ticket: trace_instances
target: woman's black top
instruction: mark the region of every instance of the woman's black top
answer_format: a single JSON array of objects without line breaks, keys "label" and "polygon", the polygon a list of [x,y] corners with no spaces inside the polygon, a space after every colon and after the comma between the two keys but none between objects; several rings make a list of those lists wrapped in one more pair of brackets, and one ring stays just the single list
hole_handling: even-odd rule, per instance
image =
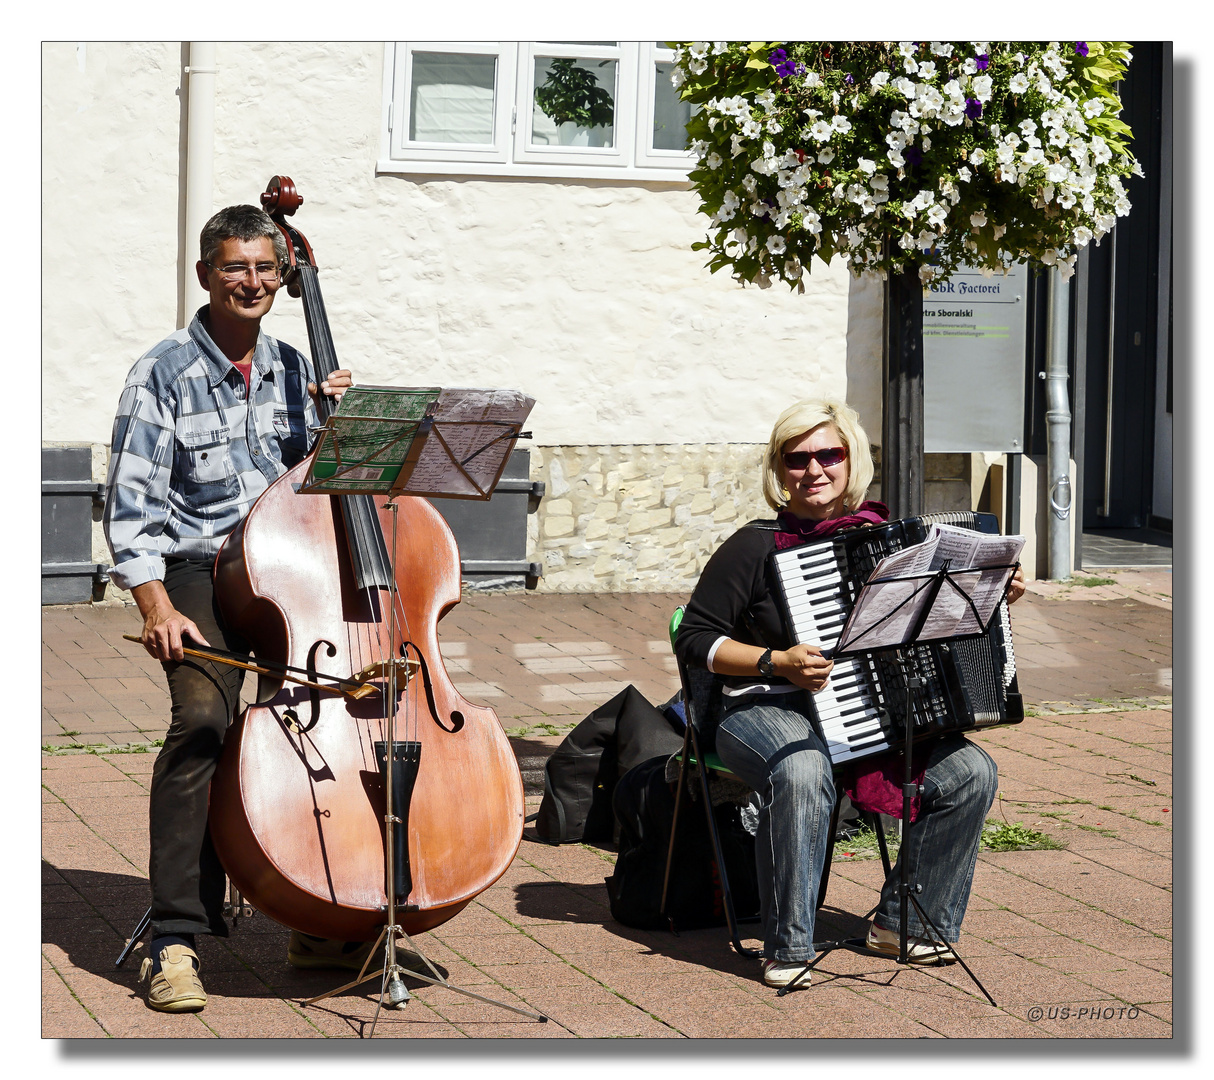
[{"label": "woman's black top", "polygon": [[[742,528],[726,539],[709,560],[687,606],[677,635],[675,649],[686,666],[705,668],[711,648],[722,637],[778,651],[791,648],[794,642],[789,633],[777,600],[779,586],[768,558],[775,546],[774,522]],[[721,675],[727,693],[736,693],[749,687],[788,686],[790,681],[777,676],[763,676],[756,670],[753,676]]]}]

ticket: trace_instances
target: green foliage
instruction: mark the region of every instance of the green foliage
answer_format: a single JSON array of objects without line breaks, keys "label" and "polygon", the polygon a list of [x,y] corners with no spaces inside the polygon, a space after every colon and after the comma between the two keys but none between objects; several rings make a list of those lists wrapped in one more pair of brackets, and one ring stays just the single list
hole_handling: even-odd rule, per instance
[{"label": "green foliage", "polygon": [[959,42],[676,42],[674,81],[684,99],[701,107],[687,125],[697,163],[689,176],[710,224],[707,239],[692,246],[708,253],[708,267],[763,286],[778,277],[796,288],[815,254],[827,262],[838,254],[853,271],[899,272],[917,266],[922,280],[944,281],[961,266],[978,266],[991,273],[1026,259],[1058,267],[1069,277],[1079,247],[1105,234],[1130,207],[1121,178],[1141,171],[1128,150],[1130,130],[1121,120],[1117,86],[1131,57],[1125,43]]},{"label": "green foliage", "polygon": [[578,66],[577,60],[570,58],[556,58],[549,61],[550,70],[544,84],[535,90],[535,100],[545,114],[557,125],[569,122],[588,128],[613,123],[614,107],[611,94],[599,85],[593,71]]},{"label": "green foliage", "polygon": [[982,846],[985,850],[998,851],[1029,850],[1061,850],[1065,845],[1044,833],[1029,828],[1020,823],[1004,823],[987,826],[983,833]]}]

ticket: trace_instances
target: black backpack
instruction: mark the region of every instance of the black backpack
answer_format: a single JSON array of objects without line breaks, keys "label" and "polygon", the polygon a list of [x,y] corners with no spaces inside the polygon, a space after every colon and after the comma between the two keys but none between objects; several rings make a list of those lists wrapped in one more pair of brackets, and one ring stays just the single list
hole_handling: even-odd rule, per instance
[{"label": "black backpack", "polygon": [[[723,892],[702,805],[684,792],[664,918],[659,912],[675,804],[674,788],[665,778],[668,754],[639,764],[618,781],[612,801],[619,826],[618,854],[614,872],[606,881],[612,916],[620,924],[637,929],[667,929],[672,919],[675,930],[726,925]],[[743,827],[739,806],[728,802],[713,808],[737,920],[753,919],[759,912],[754,838]]]},{"label": "black backpack", "polygon": [[676,716],[653,705],[631,684],[580,722],[552,753],[544,768],[544,796],[533,819],[537,838],[550,843],[613,841],[616,832],[611,797],[621,776],[639,763],[658,755],[667,757],[682,750],[683,732]]}]

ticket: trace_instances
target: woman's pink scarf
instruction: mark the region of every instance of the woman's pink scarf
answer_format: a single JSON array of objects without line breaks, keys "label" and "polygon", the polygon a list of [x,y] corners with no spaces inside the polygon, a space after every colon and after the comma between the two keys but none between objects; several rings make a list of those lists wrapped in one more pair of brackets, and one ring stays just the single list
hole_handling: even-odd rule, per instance
[{"label": "woman's pink scarf", "polygon": [[779,513],[777,518],[778,528],[775,539],[777,551],[807,543],[812,540],[826,538],[841,530],[880,524],[887,520],[889,511],[886,505],[877,501],[866,501],[856,510],[835,518],[818,521],[798,518],[787,510]]}]

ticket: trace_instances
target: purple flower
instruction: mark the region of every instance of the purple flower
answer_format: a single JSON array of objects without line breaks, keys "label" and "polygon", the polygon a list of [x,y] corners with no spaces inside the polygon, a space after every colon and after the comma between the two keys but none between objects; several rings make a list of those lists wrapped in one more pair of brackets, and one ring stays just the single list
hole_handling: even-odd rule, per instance
[{"label": "purple flower", "polygon": [[796,74],[801,70],[801,65],[794,61],[789,60],[777,65],[775,69],[777,75],[781,78],[786,78]]},{"label": "purple flower", "polygon": [[970,98],[966,100],[965,115],[972,120],[977,120],[982,116],[983,108],[982,104],[977,98]]},{"label": "purple flower", "polygon": [[981,71],[986,70],[989,66],[989,54],[983,53],[984,54],[979,54],[974,58],[978,70]]},{"label": "purple flower", "polygon": [[854,78],[848,73],[845,77],[845,83],[849,85],[854,84]]},{"label": "purple flower", "polygon": [[912,166],[917,166],[921,164],[923,159],[922,153],[918,147],[911,145],[906,148],[904,153],[904,157],[908,164]]},{"label": "purple flower", "polygon": [[1075,52],[1082,57],[1087,57],[1089,53],[1089,48],[1086,42],[1075,42]]},{"label": "purple flower", "polygon": [[785,50],[781,48],[776,48],[769,56],[768,61],[774,65],[782,64],[788,58]]}]

